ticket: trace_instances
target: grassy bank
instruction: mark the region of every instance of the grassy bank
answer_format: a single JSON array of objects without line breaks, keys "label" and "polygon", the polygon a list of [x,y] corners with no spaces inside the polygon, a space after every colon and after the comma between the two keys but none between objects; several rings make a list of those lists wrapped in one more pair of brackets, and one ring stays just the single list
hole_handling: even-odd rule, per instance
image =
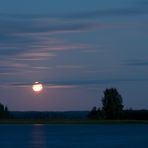
[{"label": "grassy bank", "polygon": [[11,120],[13,119],[9,120],[0,120],[0,124],[148,124],[148,120],[62,120],[64,119],[60,120],[28,120],[24,119],[26,120],[20,119],[22,120],[15,119]]}]

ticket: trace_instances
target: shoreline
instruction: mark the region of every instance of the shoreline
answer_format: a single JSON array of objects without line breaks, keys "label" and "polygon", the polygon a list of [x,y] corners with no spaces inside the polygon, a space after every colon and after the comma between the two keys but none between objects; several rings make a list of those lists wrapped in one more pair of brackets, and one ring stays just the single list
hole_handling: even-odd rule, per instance
[{"label": "shoreline", "polygon": [[67,124],[71,125],[72,124],[148,124],[148,120],[70,120],[62,119],[60,120],[61,119],[57,120],[59,119],[55,120],[57,119],[51,120],[43,120],[39,119],[41,120],[34,119],[36,120],[30,119],[10,119],[8,120],[0,120],[0,124]]}]

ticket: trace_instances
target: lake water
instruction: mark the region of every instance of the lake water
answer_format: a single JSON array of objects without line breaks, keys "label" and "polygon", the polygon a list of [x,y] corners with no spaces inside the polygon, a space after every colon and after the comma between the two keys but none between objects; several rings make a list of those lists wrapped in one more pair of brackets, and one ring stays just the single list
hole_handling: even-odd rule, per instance
[{"label": "lake water", "polygon": [[100,124],[96,125],[0,125],[0,148],[148,148],[148,125],[140,124]]}]

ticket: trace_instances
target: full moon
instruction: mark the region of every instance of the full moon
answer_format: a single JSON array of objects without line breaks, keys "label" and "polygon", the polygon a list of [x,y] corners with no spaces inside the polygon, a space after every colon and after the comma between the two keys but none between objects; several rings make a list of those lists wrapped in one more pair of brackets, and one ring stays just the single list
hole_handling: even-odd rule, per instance
[{"label": "full moon", "polygon": [[32,86],[33,91],[35,92],[39,92],[43,90],[43,85],[41,83],[37,82],[35,82]]}]

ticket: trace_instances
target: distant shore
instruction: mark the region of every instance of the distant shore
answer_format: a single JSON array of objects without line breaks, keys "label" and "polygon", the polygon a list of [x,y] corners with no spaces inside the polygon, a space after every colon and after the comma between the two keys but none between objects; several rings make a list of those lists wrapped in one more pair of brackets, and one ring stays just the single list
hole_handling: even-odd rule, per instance
[{"label": "distant shore", "polygon": [[28,119],[30,120],[24,119],[25,120],[21,119],[10,119],[12,120],[8,119],[10,120],[0,120],[0,124],[148,124],[148,120],[63,120],[65,119],[59,120],[60,119],[56,120],[57,119],[53,120],[32,120]]}]

